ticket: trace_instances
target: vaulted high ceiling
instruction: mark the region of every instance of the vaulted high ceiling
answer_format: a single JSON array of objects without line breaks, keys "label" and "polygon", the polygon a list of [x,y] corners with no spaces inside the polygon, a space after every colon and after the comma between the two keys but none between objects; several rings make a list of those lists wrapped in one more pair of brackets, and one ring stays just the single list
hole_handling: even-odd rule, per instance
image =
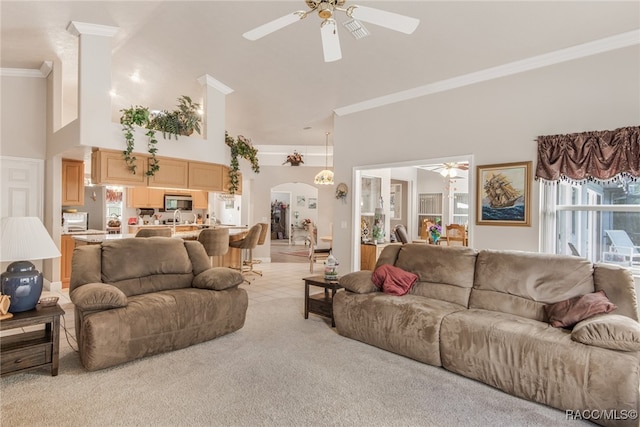
[{"label": "vaulted high ceiling", "polygon": [[[249,41],[241,36],[244,32],[291,12],[308,8],[303,0],[275,1],[9,1],[1,0],[0,67],[38,69],[44,61],[61,60],[65,71],[65,96],[74,96],[78,39],[65,30],[69,22],[74,21],[120,27],[113,40],[112,73],[114,122],[119,117],[118,110],[133,105],[144,105],[156,109],[172,109],[179,95],[189,95],[200,102],[203,90],[196,79],[207,73],[234,90],[227,98],[226,128],[233,134],[243,134],[259,145],[325,145],[325,131],[333,129],[333,110],[372,99],[627,32],[640,29],[640,2],[515,1],[505,2],[473,1],[347,1],[346,5],[358,4],[419,18],[421,23],[411,36],[368,24],[370,36],[356,41],[341,24],[347,19],[337,14],[343,59],[335,62],[324,63],[318,18],[316,14],[256,41]],[[137,72],[141,82],[133,82],[129,76]]]}]

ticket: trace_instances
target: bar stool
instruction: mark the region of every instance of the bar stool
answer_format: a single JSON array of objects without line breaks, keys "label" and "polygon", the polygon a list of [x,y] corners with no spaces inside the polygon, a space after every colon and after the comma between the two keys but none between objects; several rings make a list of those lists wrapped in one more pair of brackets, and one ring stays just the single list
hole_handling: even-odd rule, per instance
[{"label": "bar stool", "polygon": [[[262,275],[262,273],[253,270],[252,253],[252,249],[256,248],[263,226],[260,224],[256,224],[250,228],[246,236],[242,239],[235,241],[229,243],[229,247],[237,248],[242,250],[240,266],[239,270],[243,273],[253,273]],[[245,253],[248,253],[248,259],[245,260]]]},{"label": "bar stool", "polygon": [[167,227],[163,228],[142,228],[137,231],[135,237],[152,237],[156,236],[165,237],[171,237],[171,229]]},{"label": "bar stool", "polygon": [[[213,257],[222,257],[229,251],[229,228],[209,228],[207,229],[203,229],[199,234],[197,240],[204,246],[205,250],[210,258],[211,264],[214,267],[214,262]],[[222,265],[221,261],[219,264]]]},{"label": "bar stool", "polygon": [[[258,223],[260,224],[262,228],[259,236],[258,241],[256,246],[263,245],[265,245],[264,244],[266,240],[266,236],[270,225],[266,223]],[[250,261],[252,265],[258,264],[262,262],[261,260],[253,260],[253,256],[252,254],[253,248],[252,248],[247,249],[251,252],[250,257],[248,257],[252,260]],[[257,274],[262,275],[262,272],[257,270],[253,270],[253,272]],[[245,265],[249,263],[245,261]]]}]

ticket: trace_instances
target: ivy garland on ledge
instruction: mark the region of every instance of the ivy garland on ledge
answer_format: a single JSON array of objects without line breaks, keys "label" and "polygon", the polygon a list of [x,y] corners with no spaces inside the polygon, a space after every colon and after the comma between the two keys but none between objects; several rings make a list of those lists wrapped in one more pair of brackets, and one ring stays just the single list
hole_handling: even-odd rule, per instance
[{"label": "ivy garland on ledge", "polygon": [[250,140],[241,135],[240,135],[235,139],[229,135],[227,131],[225,131],[225,144],[230,147],[231,153],[231,161],[229,170],[230,184],[229,190],[230,194],[235,194],[238,188],[239,180],[239,167],[238,156],[250,161],[252,169],[255,173],[259,173],[259,165],[257,156],[258,150],[252,145]]},{"label": "ivy garland on ledge", "polygon": [[178,140],[178,135],[191,135],[194,130],[199,133],[201,118],[199,111],[200,105],[192,102],[190,97],[184,95],[178,98],[178,109],[171,112],[165,110],[152,115],[147,107],[137,106],[120,110],[122,114],[120,121],[122,125],[126,143],[126,148],[123,152],[123,157],[130,171],[134,174],[136,173],[136,157],[132,155],[135,144],[134,135],[134,125],[148,130],[145,134],[148,138],[147,146],[150,156],[149,169],[144,173],[148,176],[154,176],[160,167],[156,157],[157,147],[156,131],[161,131],[165,138],[173,136]]}]

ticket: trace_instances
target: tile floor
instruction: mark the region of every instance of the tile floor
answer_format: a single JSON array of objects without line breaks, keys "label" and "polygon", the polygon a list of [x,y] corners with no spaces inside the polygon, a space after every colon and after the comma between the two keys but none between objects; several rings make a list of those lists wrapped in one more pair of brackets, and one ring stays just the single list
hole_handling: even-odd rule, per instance
[{"label": "tile floor", "polygon": [[[310,273],[308,261],[304,263],[261,263],[254,266],[254,270],[259,270],[263,272],[263,276],[252,274],[244,276],[250,281],[249,285],[245,282],[241,287],[247,290],[250,305],[267,303],[279,298],[296,297],[304,298],[304,283],[303,278],[306,277],[323,274],[323,266],[319,261],[314,268],[314,273]],[[49,296],[59,296],[58,304],[63,306],[71,302],[67,289],[60,292],[43,291],[42,297]],[[36,330],[42,327],[34,326],[36,327],[0,331],[0,337],[34,329]],[[73,325],[67,324],[67,329],[73,329]]]}]

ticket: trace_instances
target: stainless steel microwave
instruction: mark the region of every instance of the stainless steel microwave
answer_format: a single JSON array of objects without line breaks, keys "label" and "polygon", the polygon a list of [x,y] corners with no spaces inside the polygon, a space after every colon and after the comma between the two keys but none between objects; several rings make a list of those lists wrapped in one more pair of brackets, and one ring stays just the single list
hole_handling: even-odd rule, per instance
[{"label": "stainless steel microwave", "polygon": [[193,208],[193,201],[191,196],[177,195],[173,195],[165,194],[164,199],[164,207],[165,211],[174,211],[178,209],[182,211],[191,211]]}]

